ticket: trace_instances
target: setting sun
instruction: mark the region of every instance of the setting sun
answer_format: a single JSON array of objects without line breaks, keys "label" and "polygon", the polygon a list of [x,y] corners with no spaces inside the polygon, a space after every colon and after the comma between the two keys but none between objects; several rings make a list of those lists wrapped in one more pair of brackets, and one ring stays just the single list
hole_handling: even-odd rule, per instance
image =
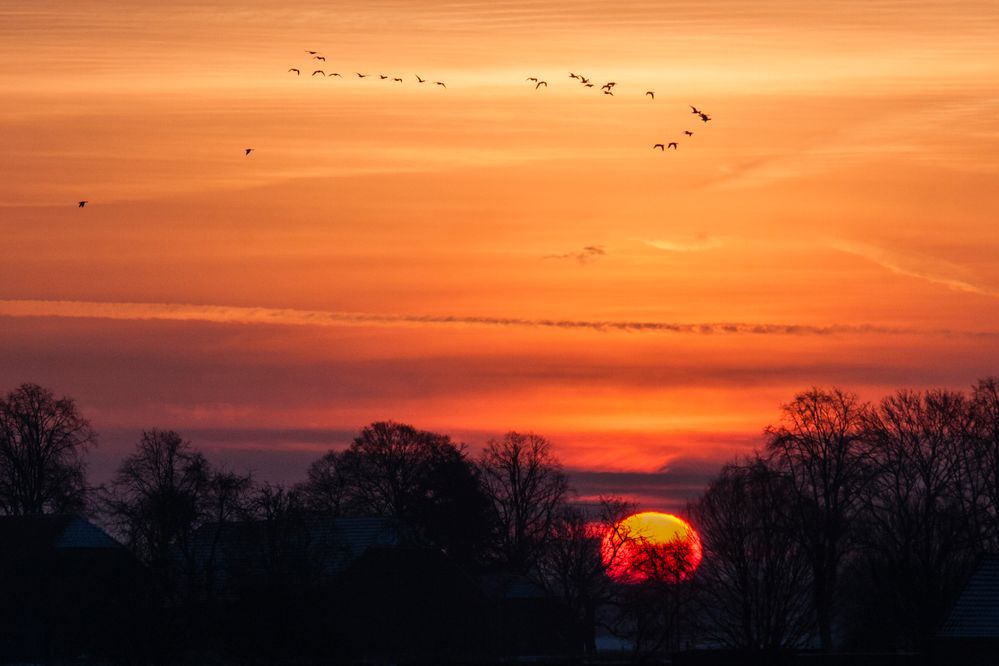
[{"label": "setting sun", "polygon": [[634,514],[620,521],[608,530],[602,541],[601,553],[609,576],[618,582],[637,583],[652,579],[663,580],[669,582],[683,580],[697,568],[702,558],[702,548],[700,538],[695,529],[686,521],[672,514],[649,511]]}]

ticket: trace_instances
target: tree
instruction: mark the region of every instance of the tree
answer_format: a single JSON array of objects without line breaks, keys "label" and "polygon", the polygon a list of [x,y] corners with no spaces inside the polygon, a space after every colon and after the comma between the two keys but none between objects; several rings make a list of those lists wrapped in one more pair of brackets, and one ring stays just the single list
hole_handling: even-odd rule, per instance
[{"label": "tree", "polygon": [[809,594],[811,585],[808,562],[796,534],[796,522],[786,509],[794,500],[794,492],[787,477],[776,470],[764,459],[757,457],[742,464],[727,464],[692,507],[692,518],[699,530],[703,551],[703,559],[697,573],[698,605],[706,621],[704,629],[709,642],[732,648],[772,652],[800,646],[811,628],[812,622]]},{"label": "tree", "polygon": [[487,500],[482,491],[478,471],[468,459],[463,446],[456,446],[448,436],[392,422],[376,422],[364,428],[346,450],[328,453],[310,466],[308,480],[300,489],[309,506],[332,515],[383,516],[396,519],[402,526],[413,528],[419,537],[442,548],[457,559],[475,558],[488,530]]},{"label": "tree", "polygon": [[853,546],[853,524],[858,508],[858,489],[864,482],[866,472],[862,436],[863,416],[868,407],[853,394],[836,388],[828,390],[813,388],[796,396],[792,402],[782,406],[782,422],[765,430],[771,462],[788,478],[794,496],[790,507],[797,519],[797,531],[811,568],[812,598],[822,649],[832,649],[832,625],[841,569],[845,558]]},{"label": "tree", "polygon": [[0,512],[11,515],[76,512],[83,510],[86,496],[85,463],[83,454],[96,443],[96,434],[79,412],[73,400],[66,397],[56,399],[51,391],[35,384],[24,384],[0,399]]},{"label": "tree", "polygon": [[964,393],[934,389],[926,392],[900,391],[883,399],[866,417],[866,430],[875,472],[861,494],[865,501],[864,558],[871,589],[878,593],[876,600],[884,625],[881,633],[896,646],[917,648],[930,638],[955,599],[974,561],[977,538],[973,516],[965,499],[966,485],[962,477],[962,455],[970,449],[969,402]]},{"label": "tree", "polygon": [[552,535],[553,527],[568,493],[568,482],[559,462],[551,452],[551,445],[544,437],[531,433],[508,432],[500,441],[491,440],[483,452],[479,464],[486,493],[490,500],[497,530],[497,550],[501,561],[515,571],[527,574],[535,567],[542,548]]}]

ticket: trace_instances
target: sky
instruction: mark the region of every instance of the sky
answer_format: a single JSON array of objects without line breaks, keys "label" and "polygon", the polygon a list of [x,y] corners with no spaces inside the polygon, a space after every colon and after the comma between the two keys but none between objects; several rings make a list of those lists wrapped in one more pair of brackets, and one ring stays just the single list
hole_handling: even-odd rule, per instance
[{"label": "sky", "polygon": [[[622,493],[649,509],[681,507],[723,463],[750,453],[795,393],[813,386],[841,386],[873,400],[897,388],[966,387],[999,371],[999,6],[994,2],[911,1],[615,2],[588,0],[278,2],[271,0],[152,3],[0,0],[0,325],[0,391],[31,381],[75,398],[102,438],[90,461],[93,478],[106,478],[146,428],[176,429],[215,460],[274,481],[293,482],[328,448],[343,446],[367,423],[390,419],[449,434],[473,451],[510,429],[547,435],[583,498]],[[587,89],[570,72],[597,83]]]}]

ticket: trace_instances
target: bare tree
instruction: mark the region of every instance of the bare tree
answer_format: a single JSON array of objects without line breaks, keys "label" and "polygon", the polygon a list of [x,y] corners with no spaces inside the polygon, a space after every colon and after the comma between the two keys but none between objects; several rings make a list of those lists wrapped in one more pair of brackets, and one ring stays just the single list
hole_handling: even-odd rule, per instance
[{"label": "bare tree", "polygon": [[551,444],[543,437],[533,433],[508,432],[500,441],[491,440],[483,452],[479,465],[486,493],[490,498],[497,528],[497,550],[502,561],[514,571],[527,573],[535,567],[542,547],[552,534],[552,530],[568,492],[568,482],[559,462],[551,452]]},{"label": "bare tree", "polygon": [[845,557],[853,547],[853,524],[858,508],[857,489],[863,484],[866,472],[862,435],[862,418],[868,407],[853,394],[836,388],[828,390],[812,388],[782,407],[781,423],[764,430],[769,439],[767,448],[772,462],[789,479],[794,496],[791,508],[798,521],[797,529],[811,568],[813,603],[822,649],[832,649],[832,626],[841,570]]},{"label": "bare tree", "polygon": [[758,456],[743,465],[727,464],[692,508],[692,518],[699,530],[703,551],[703,559],[697,573],[699,609],[705,620],[703,630],[709,642],[733,648],[764,651],[774,651],[801,646],[812,627],[810,596],[811,583],[808,562],[799,542],[796,522],[786,509],[794,500],[794,491],[788,478]]},{"label": "bare tree", "polygon": [[340,516],[347,507],[347,501],[350,495],[349,490],[348,479],[341,464],[342,453],[331,450],[308,466],[306,481],[297,486],[297,493],[302,501],[311,511],[333,517]]},{"label": "bare tree", "polygon": [[581,507],[563,505],[559,511],[539,560],[539,572],[547,588],[571,609],[585,655],[596,656],[596,633],[599,609],[612,601],[616,593],[616,585],[607,575],[608,569],[616,564],[621,549],[628,541],[626,535],[620,533],[619,538],[605,540],[605,536],[633,511],[633,505],[616,498],[601,498],[598,514],[591,519]]},{"label": "bare tree", "polygon": [[81,511],[84,507],[86,491],[84,453],[96,443],[96,435],[70,398],[65,397],[57,399],[51,391],[35,384],[24,384],[0,399],[0,512],[11,515],[71,512]]},{"label": "bare tree", "polygon": [[896,632],[896,644],[908,647],[922,646],[943,619],[941,615],[953,603],[962,581],[974,560],[974,522],[964,499],[964,481],[962,477],[962,453],[970,448],[969,403],[964,393],[932,389],[924,392],[900,391],[883,399],[867,418],[867,433],[872,445],[872,458],[876,472],[862,493],[866,505],[865,544],[871,584],[881,594],[881,610],[889,615]]}]

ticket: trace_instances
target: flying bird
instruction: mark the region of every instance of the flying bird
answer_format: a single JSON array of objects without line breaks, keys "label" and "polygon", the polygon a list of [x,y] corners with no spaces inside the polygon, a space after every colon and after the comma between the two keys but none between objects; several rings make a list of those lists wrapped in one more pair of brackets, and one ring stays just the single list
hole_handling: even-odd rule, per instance
[{"label": "flying bird", "polygon": [[590,86],[590,80],[581,75],[580,74],[579,79],[584,85],[586,85]]},{"label": "flying bird", "polygon": [[655,94],[654,96],[654,91],[648,91],[644,94],[648,96],[650,96],[654,101]]},{"label": "flying bird", "polygon": [[548,87],[548,83],[545,81],[539,81],[536,85],[536,89],[537,89],[542,85],[543,85],[547,88]]},{"label": "flying bird", "polygon": [[329,77],[337,76],[336,77],[344,78],[338,73],[334,72],[327,75]]},{"label": "flying bird", "polygon": [[318,53],[317,51],[310,51],[308,50],[304,52],[308,53],[306,54],[314,55]]},{"label": "flying bird", "polygon": [[322,61],[326,61],[326,58],[323,56],[319,55],[315,55],[314,54],[313,59],[321,60]]},{"label": "flying bird", "polygon": [[537,83],[538,82],[538,78],[536,77],[529,77],[524,80]]},{"label": "flying bird", "polygon": [[594,87],[594,84],[590,83],[586,83],[585,85],[584,83],[584,87]]},{"label": "flying bird", "polygon": [[312,76],[314,76],[318,74],[325,76],[325,72],[322,70],[315,70],[312,74]]},{"label": "flying bird", "polygon": [[707,122],[712,119],[711,118],[708,114],[704,113],[699,113],[700,118],[703,122]]},{"label": "flying bird", "polygon": [[419,83],[423,83],[426,82],[426,79],[421,78],[419,75],[415,75]]},{"label": "flying bird", "polygon": [[396,82],[403,82],[403,79],[401,78],[393,78],[393,81]]},{"label": "flying bird", "polygon": [[693,132],[691,131],[684,131],[684,134],[688,136],[692,136],[693,134]]},{"label": "flying bird", "polygon": [[390,78],[386,75],[379,75],[380,79],[383,80]]},{"label": "flying bird", "polygon": [[667,145],[668,148],[673,148],[675,151],[678,147],[677,142],[669,142]]},{"label": "flying bird", "polygon": [[700,115],[701,113],[702,112],[695,107],[696,106],[690,105],[689,105],[692,110],[692,113],[696,115]]},{"label": "flying bird", "polygon": [[434,84],[446,88],[446,86],[443,82],[439,81],[435,81]]},{"label": "flying bird", "polygon": [[662,151],[666,150],[665,149],[665,145],[661,143],[656,143],[658,144],[654,144],[653,149],[659,148]]},{"label": "flying bird", "polygon": [[580,78],[579,76],[575,74],[570,72],[569,74],[570,78],[578,79]]},{"label": "flying bird", "polygon": [[81,208],[85,207],[88,202],[89,201],[83,200],[78,202],[78,207]]},{"label": "flying bird", "polygon": [[616,82],[609,82],[603,85],[602,88],[610,89],[614,87],[616,84]]},{"label": "flying bird", "polygon": [[245,153],[245,156],[249,156],[251,152],[255,149],[251,148],[246,148],[244,149]]},{"label": "flying bird", "polygon": [[296,73],[297,76],[300,75],[300,70],[295,68],[292,68],[287,71]]},{"label": "flying bird", "polygon": [[603,91],[605,95],[609,95],[613,96],[613,94],[610,89],[606,89]]},{"label": "flying bird", "polygon": [[360,78],[364,78],[370,75],[360,73],[356,73],[356,75]]}]

